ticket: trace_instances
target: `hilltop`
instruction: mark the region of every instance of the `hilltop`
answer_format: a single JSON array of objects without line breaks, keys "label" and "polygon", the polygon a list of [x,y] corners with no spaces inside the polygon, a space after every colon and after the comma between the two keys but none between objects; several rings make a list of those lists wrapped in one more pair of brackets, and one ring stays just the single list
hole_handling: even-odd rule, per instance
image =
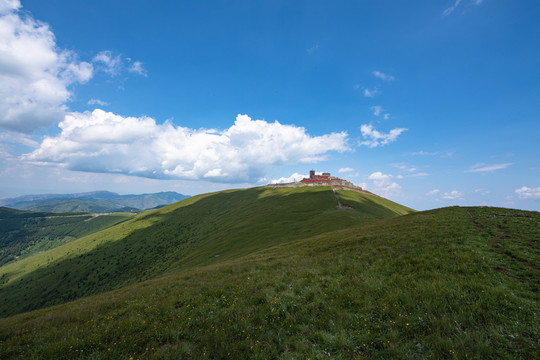
[{"label": "hilltop", "polygon": [[[158,210],[151,211],[117,225],[46,252],[0,268],[2,305],[4,316],[33,309],[39,310],[0,319],[0,357],[91,358],[322,358],[536,358],[539,353],[538,287],[540,278],[540,213],[498,208],[456,207],[418,212],[379,197],[352,190],[335,190],[327,186],[292,188],[260,188],[227,191],[196,196]],[[337,198],[346,208],[337,207]]]}]

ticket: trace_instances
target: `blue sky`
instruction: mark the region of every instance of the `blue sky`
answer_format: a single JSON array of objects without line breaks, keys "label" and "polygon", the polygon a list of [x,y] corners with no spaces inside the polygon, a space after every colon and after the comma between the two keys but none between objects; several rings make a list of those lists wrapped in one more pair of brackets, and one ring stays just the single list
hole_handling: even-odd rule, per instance
[{"label": "blue sky", "polygon": [[540,210],[540,5],[539,1],[469,0],[411,1],[160,1],[158,6],[155,1],[0,0],[0,197],[42,193],[58,193],[109,190],[124,194],[172,190],[191,195],[217,190],[261,185],[300,177],[312,170],[330,172],[390,199],[419,210],[452,205],[485,205]]}]

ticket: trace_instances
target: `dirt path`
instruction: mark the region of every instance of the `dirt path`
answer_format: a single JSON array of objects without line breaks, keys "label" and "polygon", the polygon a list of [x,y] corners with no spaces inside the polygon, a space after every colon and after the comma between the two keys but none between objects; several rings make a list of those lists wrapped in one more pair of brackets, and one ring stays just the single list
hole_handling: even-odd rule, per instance
[{"label": "dirt path", "polygon": [[340,209],[354,210],[355,209],[350,206],[346,205],[343,205],[339,197],[336,192],[336,190],[332,189],[333,193],[337,201],[338,205],[337,207]]}]

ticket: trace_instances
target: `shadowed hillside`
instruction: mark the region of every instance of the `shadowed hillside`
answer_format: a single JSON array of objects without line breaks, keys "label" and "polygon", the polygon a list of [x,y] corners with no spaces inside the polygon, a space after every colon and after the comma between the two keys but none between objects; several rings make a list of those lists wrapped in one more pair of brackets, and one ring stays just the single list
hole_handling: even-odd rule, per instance
[{"label": "shadowed hillside", "polygon": [[131,214],[96,215],[85,213],[57,213],[24,211],[0,207],[0,266],[12,261],[30,256],[36,253],[48,250],[73,240],[116,224],[131,218]]}]

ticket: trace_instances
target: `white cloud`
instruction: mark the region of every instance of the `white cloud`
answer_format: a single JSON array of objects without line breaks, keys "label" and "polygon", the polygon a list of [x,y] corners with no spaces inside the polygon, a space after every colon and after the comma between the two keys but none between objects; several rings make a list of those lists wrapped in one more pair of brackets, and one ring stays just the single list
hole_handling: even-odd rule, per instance
[{"label": "white cloud", "polygon": [[540,187],[534,188],[524,186],[519,189],[516,189],[515,192],[518,196],[519,198],[524,199],[540,199]]},{"label": "white cloud", "polygon": [[134,73],[147,77],[147,73],[146,71],[143,67],[141,62],[140,61],[136,61],[129,67],[128,71]]},{"label": "white cloud", "polygon": [[0,141],[6,143],[16,143],[35,148],[39,147],[39,143],[32,139],[28,136],[24,134],[5,131],[7,132],[0,132]]},{"label": "white cloud", "polygon": [[461,1],[462,0],[456,0],[454,4],[447,8],[443,11],[443,15],[446,16],[450,15],[459,5]]},{"label": "white cloud", "polygon": [[483,196],[488,195],[489,193],[489,191],[481,188],[477,189],[475,189],[474,192]]},{"label": "white cloud", "polygon": [[106,106],[110,104],[106,102],[98,99],[91,99],[86,103],[89,105],[95,105]]},{"label": "white cloud", "polygon": [[378,186],[383,185],[389,182],[393,177],[392,175],[388,174],[384,174],[381,172],[373,172],[368,178],[368,179],[373,180],[376,185]]},{"label": "white cloud", "polygon": [[422,151],[414,152],[411,154],[414,156],[434,156],[438,154],[438,152],[428,152],[421,150]]},{"label": "white cloud", "polygon": [[274,184],[279,184],[296,182],[308,177],[310,176],[302,174],[296,173],[295,173],[288,177],[280,177],[279,179],[275,179],[271,180],[271,183]]},{"label": "white cloud", "polygon": [[3,14],[8,13],[12,11],[17,10],[21,7],[20,1],[18,0],[4,0],[0,1],[0,15]]},{"label": "white cloud", "polygon": [[363,124],[361,127],[361,132],[363,137],[368,139],[367,140],[359,142],[359,145],[365,145],[371,148],[386,145],[392,142],[394,142],[401,133],[408,130],[404,128],[400,128],[392,129],[389,133],[385,134],[378,131],[374,129],[372,125]]},{"label": "white cloud", "polygon": [[[455,0],[455,2],[450,6],[443,11],[443,16],[447,16],[451,14],[460,4],[463,1],[461,0]],[[483,0],[471,0],[470,2],[474,5],[476,5],[477,6],[482,4],[483,2]]]},{"label": "white cloud", "polygon": [[352,168],[349,167],[345,168],[341,168],[338,170],[338,174],[339,173],[353,172],[355,170]]},{"label": "white cloud", "polygon": [[411,167],[403,163],[393,163],[389,165],[396,168],[397,168],[401,170],[409,172],[413,172],[417,170],[415,167]]},{"label": "white cloud", "polygon": [[75,83],[83,83],[89,80],[93,74],[93,67],[90,63],[78,61],[74,53],[57,48],[54,35],[47,24],[35,20],[29,15],[21,16],[17,11],[20,7],[20,1],[0,1],[0,127],[8,130],[29,133],[37,129],[49,126],[62,120],[66,110],[65,102],[72,96],[68,87]]},{"label": "white cloud", "polygon": [[147,117],[124,117],[100,110],[90,112],[69,114],[58,126],[63,130],[58,136],[45,138],[38,149],[24,156],[25,160],[37,163],[61,166],[73,170],[107,173],[117,173],[152,178],[203,179],[225,182],[255,181],[263,176],[269,167],[302,162],[313,162],[325,159],[328,151],[348,151],[346,132],[311,137],[304,128],[252,119],[246,115],[238,115],[234,124],[223,132],[213,129],[192,129],[174,126],[170,123],[156,124],[155,120]]},{"label": "white cloud", "polygon": [[464,194],[456,190],[452,190],[454,191],[446,192],[442,194],[444,199],[454,200],[455,199],[462,198]]},{"label": "white cloud", "polygon": [[377,88],[373,88],[372,90],[365,88],[364,91],[364,96],[367,97],[372,98],[376,96],[377,95],[381,94],[381,91]]},{"label": "white cloud", "polygon": [[438,189],[434,189],[430,191],[425,195],[431,196],[434,196],[440,193],[440,190]]},{"label": "white cloud", "polygon": [[373,70],[373,75],[376,77],[381,79],[385,81],[389,81],[390,82],[395,80],[396,79],[392,76],[381,72],[377,70],[375,70],[374,72]]},{"label": "white cloud", "polygon": [[377,116],[382,115],[380,114],[384,111],[382,107],[383,106],[377,105],[376,106],[372,106],[371,109],[372,110],[374,115]]},{"label": "white cloud", "polygon": [[123,66],[123,63],[120,55],[113,56],[111,51],[105,50],[100,52],[91,60],[95,63],[101,64],[100,70],[109,73],[112,77],[119,75]]},{"label": "white cloud", "polygon": [[408,175],[408,177],[414,177],[412,178],[419,177],[423,177],[430,176],[431,174],[423,172],[419,172],[421,173],[417,173]]},{"label": "white cloud", "polygon": [[492,164],[488,164],[480,163],[474,165],[468,170],[465,172],[492,172],[498,170],[504,169],[514,164],[512,163]]},{"label": "white cloud", "polygon": [[134,61],[132,64],[132,58],[127,58],[123,59],[119,54],[114,54],[109,50],[104,50],[95,55],[92,60],[97,66],[98,70],[108,73],[111,77],[115,77],[119,75],[123,72],[127,70],[128,72],[137,74],[147,77],[147,72],[143,67],[142,62],[138,61]]},{"label": "white cloud", "polygon": [[368,176],[368,180],[372,180],[374,187],[372,191],[383,196],[387,197],[398,192],[401,188],[401,186],[395,182],[393,182],[393,175],[388,174],[384,174],[381,172],[375,172]]}]

